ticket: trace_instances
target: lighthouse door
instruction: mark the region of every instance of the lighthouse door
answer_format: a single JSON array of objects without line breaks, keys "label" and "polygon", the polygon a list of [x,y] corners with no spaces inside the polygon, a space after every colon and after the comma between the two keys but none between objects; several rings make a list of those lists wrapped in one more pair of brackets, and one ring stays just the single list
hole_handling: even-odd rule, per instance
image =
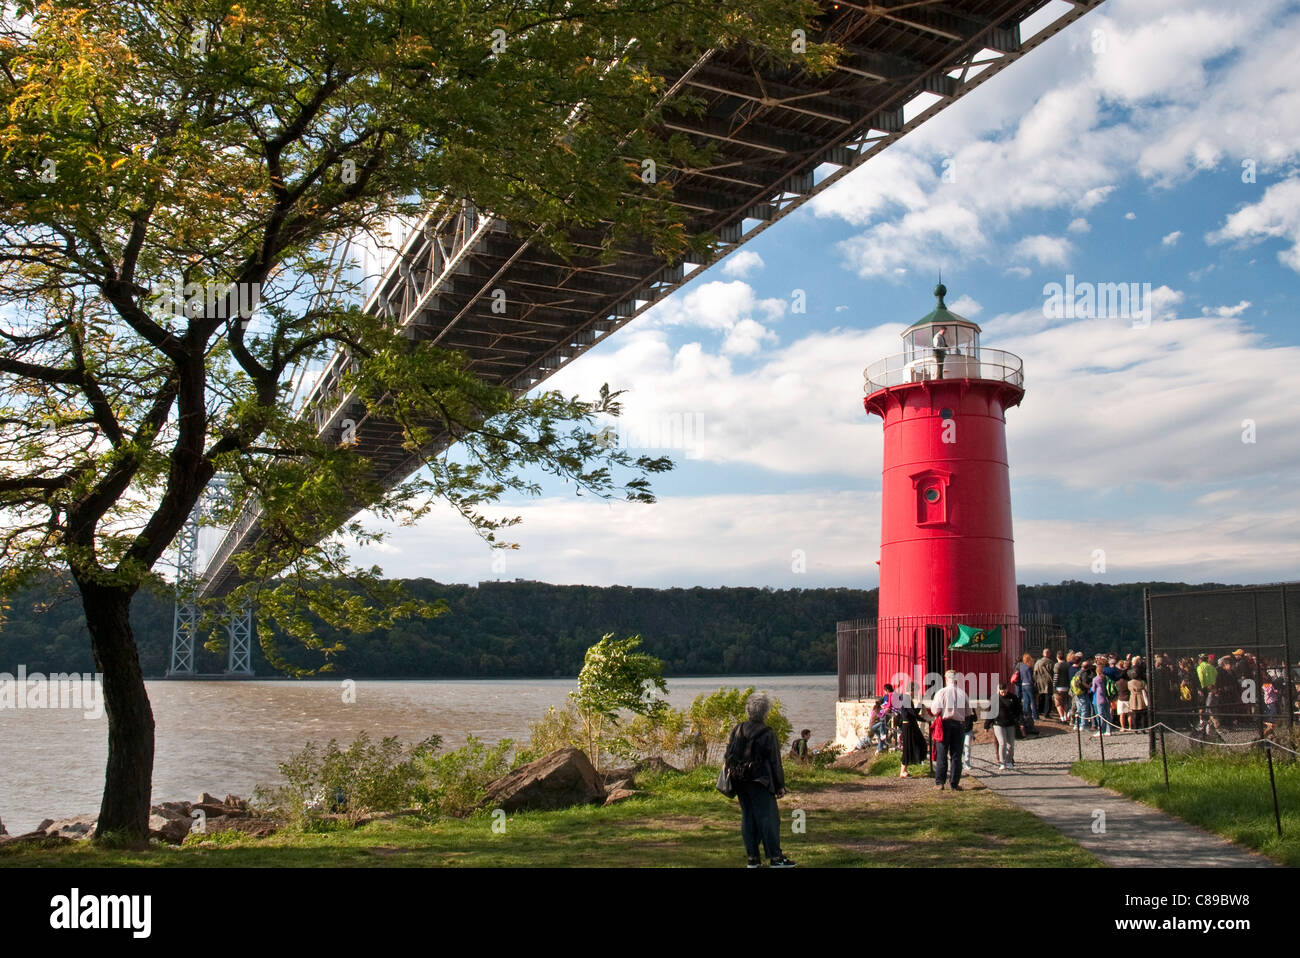
[{"label": "lighthouse door", "polygon": [[946,629],[942,626],[929,625],[925,628],[926,644],[926,670],[928,674],[942,677],[944,670],[944,656],[946,641]]}]

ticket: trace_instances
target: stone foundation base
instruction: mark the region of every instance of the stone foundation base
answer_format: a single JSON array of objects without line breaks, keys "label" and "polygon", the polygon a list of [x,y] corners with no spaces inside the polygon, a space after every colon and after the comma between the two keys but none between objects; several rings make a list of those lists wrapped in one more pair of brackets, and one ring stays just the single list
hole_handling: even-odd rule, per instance
[{"label": "stone foundation base", "polygon": [[877,698],[836,701],[836,732],[834,744],[842,746],[847,750],[853,750],[860,739],[867,735],[871,710]]}]

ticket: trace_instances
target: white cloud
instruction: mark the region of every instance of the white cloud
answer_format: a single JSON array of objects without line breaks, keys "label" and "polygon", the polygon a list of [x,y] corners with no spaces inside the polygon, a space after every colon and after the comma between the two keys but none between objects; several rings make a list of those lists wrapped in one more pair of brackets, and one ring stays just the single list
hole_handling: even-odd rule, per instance
[{"label": "white cloud", "polygon": [[1161,241],[1163,245],[1171,247],[1177,244],[1182,235],[1181,231],[1176,230],[1164,236]]},{"label": "white cloud", "polygon": [[1279,238],[1291,244],[1290,248],[1279,251],[1278,259],[1293,270],[1300,271],[1300,178],[1291,178],[1270,186],[1258,202],[1245,206],[1227,217],[1221,228],[1208,234],[1206,238],[1209,243],[1235,242],[1242,245],[1250,245],[1271,238]]},{"label": "white cloud", "polygon": [[1064,265],[1072,249],[1072,245],[1067,239],[1040,234],[1026,237],[1017,243],[1013,250],[1013,255],[1033,259],[1041,265]]},{"label": "white cloud", "polygon": [[1234,318],[1239,316],[1248,308],[1252,305],[1250,301],[1243,300],[1234,306],[1203,307],[1202,310],[1203,315],[1220,317],[1225,318]]},{"label": "white cloud", "polygon": [[953,302],[948,304],[950,309],[959,315],[973,318],[979,314],[983,308],[981,304],[968,295],[964,294]]},{"label": "white cloud", "polygon": [[1129,211],[1125,213],[1124,219],[1131,221],[1137,219],[1136,213],[1132,211]]},{"label": "white cloud", "polygon": [[1089,222],[1084,218],[1078,217],[1071,220],[1067,228],[1069,232],[1082,234],[1089,232],[1091,228]]},{"label": "white cloud", "polygon": [[1088,189],[1075,203],[1076,207],[1085,211],[1089,210],[1103,203],[1116,188],[1113,184]]},{"label": "white cloud", "polygon": [[[842,245],[849,267],[863,277],[902,275],[910,264],[941,258],[997,261],[1002,238],[1019,212],[1070,208],[1084,213],[1105,203],[1124,180],[1135,174],[1158,186],[1169,186],[1199,171],[1226,168],[1237,177],[1243,157],[1263,170],[1287,170],[1300,159],[1300,59],[1292,54],[1300,29],[1300,11],[1277,0],[1227,10],[1213,0],[1178,3],[1150,0],[1113,0],[1105,9],[1080,20],[997,80],[970,93],[961,109],[947,110],[818,197],[811,206],[818,216],[838,216],[864,230]],[[1288,196],[1280,193],[1241,213],[1220,231],[1225,239],[1286,235],[1292,245],[1282,260],[1300,270],[1300,226]],[[1093,30],[1105,35],[1105,51],[1091,52]],[[938,176],[937,161],[950,159],[951,178]],[[988,183],[1008,183],[1006,190],[988,190]],[[1076,217],[1070,231],[1083,231],[1082,217]]]},{"label": "white cloud", "polygon": [[1013,275],[1022,278],[1026,278],[1032,274],[1032,270],[1024,266],[1017,265],[1008,267],[1004,271],[1004,273]]},{"label": "white cloud", "polygon": [[[841,491],[800,490],[763,494],[726,494],[673,497],[649,505],[559,497],[539,499],[493,511],[524,518],[509,534],[520,549],[492,555],[453,511],[441,506],[418,527],[393,529],[386,554],[359,549],[355,558],[362,563],[380,562],[389,576],[426,576],[445,582],[524,578],[563,583],[652,586],[768,585],[789,588],[837,585],[871,588],[878,583],[881,496],[865,488]],[[1206,495],[1197,515],[1184,518],[1157,515],[1084,521],[1016,517],[1013,521],[1018,580],[1025,583],[1071,579],[1110,581],[1157,579],[1232,582],[1274,580],[1300,563],[1300,510],[1294,502],[1267,512],[1228,512],[1227,496]],[[1093,576],[1090,568],[1095,547],[1106,550],[1107,575]],[[806,573],[794,572],[793,560],[797,549],[804,555]]]},{"label": "white cloud", "polygon": [[776,335],[754,320],[746,318],[739,321],[726,333],[722,349],[725,354],[750,356],[758,353],[765,342],[775,343],[778,339]]},{"label": "white cloud", "polygon": [[744,278],[763,268],[765,264],[761,256],[753,250],[741,249],[727,256],[721,265],[721,270],[724,275],[739,278]]},{"label": "white cloud", "polygon": [[[983,344],[1022,356],[1029,390],[1021,407],[1007,414],[1016,477],[1098,489],[1126,483],[1255,482],[1267,475],[1300,472],[1300,452],[1292,411],[1300,407],[1300,347],[1270,345],[1230,307],[1221,315],[1178,318],[1183,293],[1163,286],[1151,291],[1151,325],[1137,329],[1130,318],[1047,320],[1041,307],[986,320]],[[693,414],[703,426],[688,455],[713,462],[747,464],[776,474],[839,475],[862,479],[879,475],[880,464],[879,423],[866,417],[861,404],[864,366],[900,352],[901,325],[885,315],[862,315],[864,328],[816,332],[762,353],[755,364],[738,370],[727,354],[692,342],[673,351],[662,330],[631,330],[558,373],[549,384],[567,393],[592,394],[603,383],[630,388],[625,404],[629,417],[656,422]],[[1248,417],[1257,423],[1258,443],[1241,443],[1241,422]]]}]

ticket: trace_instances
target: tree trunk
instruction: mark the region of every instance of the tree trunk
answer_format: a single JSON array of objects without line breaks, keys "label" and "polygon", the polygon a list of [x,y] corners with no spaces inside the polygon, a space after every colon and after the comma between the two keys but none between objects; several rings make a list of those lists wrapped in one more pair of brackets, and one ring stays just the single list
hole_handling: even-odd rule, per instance
[{"label": "tree trunk", "polygon": [[108,725],[108,755],[105,782],[96,835],[113,832],[136,838],[147,838],[151,797],[155,725],[129,620],[130,603],[135,589],[118,586],[105,586],[78,578],[96,666],[101,675]]}]

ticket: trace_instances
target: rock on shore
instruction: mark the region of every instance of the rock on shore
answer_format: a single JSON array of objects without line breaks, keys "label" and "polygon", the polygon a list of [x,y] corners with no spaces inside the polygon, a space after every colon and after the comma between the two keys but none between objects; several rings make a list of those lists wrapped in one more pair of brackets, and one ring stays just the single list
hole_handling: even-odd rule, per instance
[{"label": "rock on shore", "polygon": [[[205,833],[234,830],[262,837],[272,834],[278,829],[275,823],[258,817],[251,812],[245,799],[230,794],[219,800],[207,793],[202,793],[196,802],[165,802],[151,807],[149,822],[150,837],[175,845],[181,844],[201,819],[203,824],[199,828]],[[54,839],[84,840],[94,836],[98,818],[93,813],[62,820],[45,819],[31,832],[15,836],[5,834],[0,828],[0,843]]]}]

